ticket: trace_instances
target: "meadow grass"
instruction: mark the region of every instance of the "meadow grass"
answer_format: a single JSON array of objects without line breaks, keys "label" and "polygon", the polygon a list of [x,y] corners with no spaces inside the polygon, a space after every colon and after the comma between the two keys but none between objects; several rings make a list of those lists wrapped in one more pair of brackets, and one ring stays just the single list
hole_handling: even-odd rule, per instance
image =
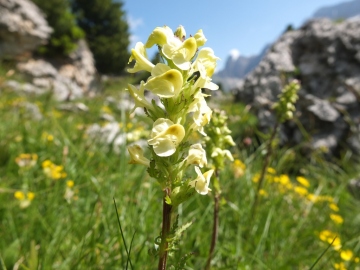
[{"label": "meadow grass", "polygon": [[[53,100],[51,95],[35,96],[17,93],[0,86],[0,269],[156,269],[157,259],[148,254],[161,230],[162,192],[156,182],[147,175],[145,168],[129,165],[125,143],[118,151],[87,135],[87,128],[91,125],[97,123],[103,126],[107,123],[100,118],[104,112],[111,114],[120,125],[122,134],[127,134],[130,143],[135,132],[145,132],[149,127],[146,120],[134,122],[125,111],[109,101],[108,96],[118,101],[128,80],[124,78],[93,98],[78,100],[88,106],[89,111],[65,111],[59,109],[60,103]],[[241,104],[223,105],[229,114],[230,124],[240,147],[232,149],[236,159],[233,165],[229,163],[220,175],[222,192],[221,197],[219,236],[212,264],[212,269],[309,269],[337,236],[332,245],[312,269],[360,269],[360,205],[346,191],[347,180],[356,174],[358,167],[349,162],[329,163],[319,153],[303,159],[296,148],[276,148],[261,191],[259,205],[254,215],[251,210],[254,201],[258,177],[264,161],[264,145],[262,140],[253,140],[252,145],[246,146],[241,141],[246,136],[255,136],[253,126],[256,121]],[[192,220],[192,226],[184,232],[179,251],[170,260],[170,264],[188,256],[186,269],[203,269],[206,263],[211,237],[213,202],[211,193],[209,196],[195,196],[179,208],[179,221],[182,225]],[[26,108],[27,103],[34,104],[42,114],[42,120],[35,119]],[[21,168],[19,161],[28,158],[34,161]],[[120,222],[127,250],[132,249],[128,257],[119,227]],[[114,200],[117,206],[119,221],[115,209]],[[296,180],[301,175],[306,181]],[[28,157],[20,154],[35,154]]]}]

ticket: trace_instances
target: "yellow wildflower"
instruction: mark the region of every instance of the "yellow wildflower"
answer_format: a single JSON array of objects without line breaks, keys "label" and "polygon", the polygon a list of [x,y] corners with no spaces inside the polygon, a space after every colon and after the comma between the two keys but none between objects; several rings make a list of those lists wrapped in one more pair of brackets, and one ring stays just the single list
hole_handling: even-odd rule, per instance
[{"label": "yellow wildflower", "polygon": [[258,173],[257,173],[253,176],[252,180],[254,183],[258,183],[260,178],[260,174]]},{"label": "yellow wildflower", "polygon": [[352,251],[348,249],[349,250],[343,250],[340,252],[340,256],[342,260],[346,261],[350,261],[353,257],[353,253]]},{"label": "yellow wildflower", "polygon": [[51,167],[52,163],[50,160],[46,160],[42,162],[42,167],[45,168]]},{"label": "yellow wildflower", "polygon": [[336,263],[334,264],[334,268],[340,270],[344,270],[348,269],[346,268],[344,263],[342,262],[340,263]]},{"label": "yellow wildflower", "polygon": [[290,183],[290,179],[288,175],[283,174],[281,175],[280,176],[279,180],[280,184],[281,184],[285,186],[286,186]]},{"label": "yellow wildflower", "polygon": [[331,221],[332,219],[335,223],[339,224],[342,224],[344,220],[343,219],[340,215],[336,214],[330,214],[330,215]]},{"label": "yellow wildflower", "polygon": [[310,185],[309,181],[305,178],[301,176],[297,176],[299,177],[296,177],[297,182],[299,182],[302,186],[306,187],[310,187]]},{"label": "yellow wildflower", "polygon": [[339,210],[339,207],[336,205],[338,204],[332,203],[329,204],[330,209],[336,212],[340,211]]},{"label": "yellow wildflower", "polygon": [[359,263],[360,262],[360,258],[358,257],[357,257],[354,259],[355,263]]},{"label": "yellow wildflower", "polygon": [[341,241],[339,236],[333,232],[329,230],[324,230],[320,232],[319,235],[320,240],[321,240],[330,244],[332,243],[332,245],[335,250],[339,250],[341,247]]},{"label": "yellow wildflower", "polygon": [[270,167],[267,168],[267,173],[272,174],[276,174],[276,170],[274,168]]},{"label": "yellow wildflower", "polygon": [[259,190],[259,195],[264,197],[268,197],[268,192],[266,190],[262,189]]},{"label": "yellow wildflower", "polygon": [[18,200],[24,200],[25,199],[25,195],[24,192],[20,191],[16,191],[14,194],[14,197]]},{"label": "yellow wildflower", "polygon": [[31,201],[34,199],[35,195],[36,194],[32,192],[28,192],[27,194],[27,198],[30,202]]},{"label": "yellow wildflower", "polygon": [[72,180],[67,180],[66,185],[68,186],[66,187],[72,188],[74,185],[74,181]]},{"label": "yellow wildflower", "polygon": [[306,196],[308,194],[308,190],[307,189],[303,187],[298,186],[294,188],[294,191],[298,194],[302,196]]}]

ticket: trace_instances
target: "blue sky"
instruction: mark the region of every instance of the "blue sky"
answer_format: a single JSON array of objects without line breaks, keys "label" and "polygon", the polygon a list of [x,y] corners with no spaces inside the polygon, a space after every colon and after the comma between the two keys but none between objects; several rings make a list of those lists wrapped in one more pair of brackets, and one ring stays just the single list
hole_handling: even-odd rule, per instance
[{"label": "blue sky", "polygon": [[[345,1],[337,0],[223,0],[219,1],[211,0],[178,0],[174,1],[158,0],[123,0],[124,7],[130,27],[132,46],[139,41],[145,43],[149,35],[155,27],[166,25],[175,30],[179,25],[183,25],[188,35],[195,34],[198,29],[202,29],[208,41],[205,45],[212,48],[217,56],[221,58],[217,68],[221,69],[224,65],[227,57],[231,51],[238,50],[241,55],[248,56],[259,53],[265,45],[276,40],[289,24],[298,27],[320,7],[329,6]],[[148,52],[150,58],[154,54],[154,50]]]}]

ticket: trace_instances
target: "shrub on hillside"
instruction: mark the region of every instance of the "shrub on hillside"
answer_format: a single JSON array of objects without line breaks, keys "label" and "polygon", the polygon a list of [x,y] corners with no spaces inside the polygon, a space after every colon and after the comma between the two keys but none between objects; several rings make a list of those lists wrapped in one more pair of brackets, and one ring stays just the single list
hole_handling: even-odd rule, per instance
[{"label": "shrub on hillside", "polygon": [[50,40],[48,44],[40,47],[38,51],[39,53],[53,56],[56,55],[67,55],[76,48],[76,41],[84,37],[85,35],[82,29],[76,25],[75,17],[72,13],[70,8],[70,4],[68,0],[49,0],[45,1],[41,0],[33,0],[34,3],[45,13],[47,21],[54,31],[51,36]]},{"label": "shrub on hillside", "polygon": [[90,48],[93,53],[96,63],[97,70],[101,73],[110,74],[118,74],[123,71],[129,58],[128,48],[129,40],[128,25],[124,17],[124,13],[122,10],[122,2],[117,2],[115,3],[111,0],[72,0],[72,7],[75,14],[76,14],[78,25],[85,31]]}]

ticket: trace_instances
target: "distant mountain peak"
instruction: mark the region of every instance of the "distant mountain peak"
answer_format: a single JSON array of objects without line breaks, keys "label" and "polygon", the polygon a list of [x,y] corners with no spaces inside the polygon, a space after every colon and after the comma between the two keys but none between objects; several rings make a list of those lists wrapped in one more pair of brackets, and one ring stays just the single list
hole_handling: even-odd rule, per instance
[{"label": "distant mountain peak", "polygon": [[315,18],[328,18],[333,20],[340,19],[346,19],[360,14],[360,0],[351,0],[353,1],[349,1],[341,2],[341,3],[329,6],[326,6],[317,10],[312,17]]}]

